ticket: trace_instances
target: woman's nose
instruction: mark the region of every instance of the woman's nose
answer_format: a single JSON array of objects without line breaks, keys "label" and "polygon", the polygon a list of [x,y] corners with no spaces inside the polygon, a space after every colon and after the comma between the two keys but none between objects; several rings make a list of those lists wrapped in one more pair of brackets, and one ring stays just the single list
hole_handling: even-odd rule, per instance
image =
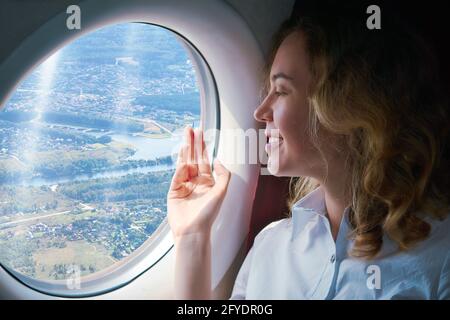
[{"label": "woman's nose", "polygon": [[272,111],[267,97],[257,108],[254,112],[254,114],[253,114],[255,119],[260,122],[267,122],[272,120]]}]

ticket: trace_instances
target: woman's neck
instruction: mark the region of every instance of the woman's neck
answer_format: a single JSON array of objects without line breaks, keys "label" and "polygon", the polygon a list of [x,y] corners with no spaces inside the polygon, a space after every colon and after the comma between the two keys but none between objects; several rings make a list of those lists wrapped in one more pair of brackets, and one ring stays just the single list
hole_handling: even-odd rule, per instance
[{"label": "woman's neck", "polygon": [[325,181],[321,181],[320,183],[323,189],[327,214],[330,224],[331,228],[331,232],[334,240],[336,240],[339,230],[340,224],[342,220],[344,213],[345,209],[350,205],[350,198],[348,194],[348,183],[347,178],[349,177],[345,174],[345,170],[330,170],[328,177]]},{"label": "woman's neck", "polygon": [[345,195],[340,192],[334,192],[324,186],[325,202],[327,213],[328,218],[330,222],[332,236],[335,241],[337,237],[339,230],[340,225],[345,209],[348,205]]}]

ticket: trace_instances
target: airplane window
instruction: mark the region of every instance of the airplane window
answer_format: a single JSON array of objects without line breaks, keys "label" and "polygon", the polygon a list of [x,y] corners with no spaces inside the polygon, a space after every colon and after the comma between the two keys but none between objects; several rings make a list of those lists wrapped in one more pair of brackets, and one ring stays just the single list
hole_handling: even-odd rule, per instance
[{"label": "airplane window", "polygon": [[75,266],[83,276],[97,273],[132,255],[150,237],[166,219],[166,195],[174,169],[183,129],[187,124],[196,127],[201,124],[200,97],[196,72],[189,54],[177,35],[162,27],[140,23],[122,23],[106,27],[81,37],[58,51],[39,66],[21,83],[0,113],[0,264],[28,277],[41,280],[64,280],[70,276]]}]

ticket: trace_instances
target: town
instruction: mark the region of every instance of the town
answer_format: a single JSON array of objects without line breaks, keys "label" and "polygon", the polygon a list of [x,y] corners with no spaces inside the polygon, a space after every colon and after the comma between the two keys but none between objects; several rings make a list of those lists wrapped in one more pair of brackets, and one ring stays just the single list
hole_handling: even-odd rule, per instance
[{"label": "town", "polygon": [[[121,24],[95,32],[72,43],[35,70],[21,83],[0,114],[0,262],[6,267],[31,277],[43,280],[62,280],[69,276],[71,266],[77,265],[83,276],[102,270],[127,257],[146,242],[166,219],[166,197],[173,172],[182,130],[186,124],[198,124],[200,120],[200,96],[194,69],[184,49],[170,32],[153,26],[134,24]],[[131,30],[137,34],[133,48],[128,51],[123,48],[126,36]],[[50,75],[48,70],[58,70]]]}]

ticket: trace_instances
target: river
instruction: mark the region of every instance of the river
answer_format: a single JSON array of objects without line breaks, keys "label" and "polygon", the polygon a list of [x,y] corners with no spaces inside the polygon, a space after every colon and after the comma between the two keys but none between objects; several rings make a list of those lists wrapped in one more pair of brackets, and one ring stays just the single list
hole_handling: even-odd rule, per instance
[{"label": "river", "polygon": [[179,135],[175,135],[169,138],[154,139],[143,137],[124,134],[114,134],[110,135],[112,139],[123,143],[130,144],[138,151],[132,156],[127,158],[127,160],[147,160],[154,159],[160,157],[178,153],[179,147],[183,137]]},{"label": "river", "polygon": [[[132,145],[136,152],[133,156],[127,158],[126,160],[151,160],[160,157],[171,155],[178,153],[178,150],[183,138],[179,131],[169,138],[149,138],[124,134],[110,134],[111,138],[116,141],[126,143]],[[85,174],[80,175],[76,175],[72,177],[54,178],[44,178],[38,177],[22,181],[17,185],[38,187],[45,185],[56,185],[69,182],[78,181],[83,181],[100,178],[107,178],[120,177],[129,174],[140,173],[144,174],[146,173],[173,169],[175,165],[156,165],[147,167],[133,168],[126,170],[116,170],[89,175]],[[176,164],[176,159],[173,159],[173,163]]]}]

